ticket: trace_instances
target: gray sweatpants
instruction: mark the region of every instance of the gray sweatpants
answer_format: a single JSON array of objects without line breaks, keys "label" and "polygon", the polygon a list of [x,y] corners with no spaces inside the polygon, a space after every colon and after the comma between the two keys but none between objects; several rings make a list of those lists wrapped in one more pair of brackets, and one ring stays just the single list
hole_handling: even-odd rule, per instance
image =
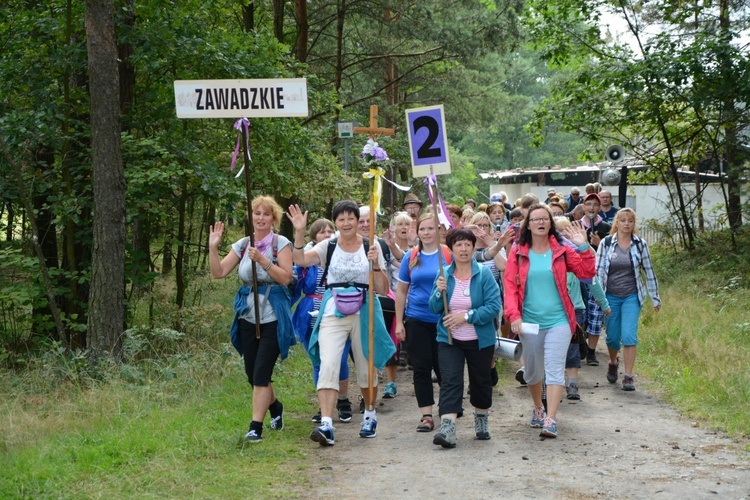
[{"label": "gray sweatpants", "polygon": [[538,335],[521,334],[520,339],[523,346],[524,370],[524,379],[529,386],[542,381],[546,375],[546,385],[565,385],[564,378],[566,356],[572,335],[568,324],[545,329],[540,329]]}]

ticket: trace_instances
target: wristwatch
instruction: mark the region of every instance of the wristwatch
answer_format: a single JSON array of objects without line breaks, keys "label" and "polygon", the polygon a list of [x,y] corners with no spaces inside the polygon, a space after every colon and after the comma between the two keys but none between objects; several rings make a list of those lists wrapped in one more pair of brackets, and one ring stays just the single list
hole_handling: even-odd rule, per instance
[{"label": "wristwatch", "polygon": [[469,316],[468,312],[464,314],[464,319],[467,323],[468,322]]}]

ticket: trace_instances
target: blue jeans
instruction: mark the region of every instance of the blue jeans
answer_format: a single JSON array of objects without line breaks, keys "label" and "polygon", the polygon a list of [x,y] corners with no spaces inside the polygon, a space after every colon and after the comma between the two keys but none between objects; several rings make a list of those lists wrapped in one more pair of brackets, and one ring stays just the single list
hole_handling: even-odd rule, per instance
[{"label": "blue jeans", "polygon": [[610,294],[606,294],[611,310],[610,318],[606,318],[606,344],[611,349],[619,351],[621,346],[636,346],[638,342],[637,335],[639,317],[641,309],[637,293],[624,297],[618,297]]}]

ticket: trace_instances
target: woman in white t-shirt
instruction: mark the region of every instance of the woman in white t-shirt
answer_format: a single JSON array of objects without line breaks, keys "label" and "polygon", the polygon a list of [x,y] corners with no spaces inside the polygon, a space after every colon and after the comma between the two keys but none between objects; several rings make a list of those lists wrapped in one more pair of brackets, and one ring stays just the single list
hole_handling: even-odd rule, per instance
[{"label": "woman in white t-shirt", "polygon": [[[312,250],[304,252],[304,242],[308,212],[303,213],[297,205],[290,206],[287,215],[295,229],[293,252],[294,264],[305,267],[320,265],[327,270],[326,282],[327,288],[322,300],[320,313],[310,338],[308,352],[313,362],[320,364],[317,392],[321,411],[321,425],[312,431],[310,438],[324,446],[332,446],[334,442],[332,418],[338,394],[341,355],[347,340],[351,339],[351,347],[357,372],[357,381],[366,404],[360,437],[371,438],[376,436],[377,422],[374,404],[376,397],[377,376],[372,382],[375,391],[369,392],[369,381],[367,343],[369,319],[368,315],[367,288],[369,281],[369,261],[373,263],[375,291],[385,296],[388,291],[388,280],[383,272],[384,260],[379,244],[371,244],[367,252],[365,239],[357,233],[360,210],[354,201],[346,200],[336,203],[331,216],[339,233],[332,248],[331,240],[325,240],[315,245]],[[375,346],[374,361],[376,369],[382,369],[386,361],[394,354],[395,349],[383,321],[379,300],[373,301]],[[351,294],[358,291],[364,295],[355,307],[344,307],[343,293]],[[329,249],[332,250],[330,262],[328,262]]]},{"label": "woman in white t-shirt", "polygon": [[[292,258],[289,239],[274,233],[280,224],[283,211],[272,197],[260,196],[252,200],[252,219],[255,246],[249,246],[249,237],[242,238],[232,245],[232,250],[220,261],[218,248],[223,236],[224,224],[217,221],[209,230],[209,259],[212,278],[224,278],[237,267],[239,276],[243,284],[239,289],[235,298],[235,316],[231,332],[232,343],[244,359],[245,371],[253,390],[252,409],[253,417],[245,439],[253,444],[262,441],[263,421],[267,412],[271,414],[270,427],[274,430],[281,430],[283,426],[283,405],[276,397],[272,381],[273,368],[279,356],[286,359],[290,346],[296,342],[291,318],[291,306],[287,286],[292,280]],[[253,263],[255,263],[260,328],[256,330],[255,295],[252,291],[253,279]]]}]

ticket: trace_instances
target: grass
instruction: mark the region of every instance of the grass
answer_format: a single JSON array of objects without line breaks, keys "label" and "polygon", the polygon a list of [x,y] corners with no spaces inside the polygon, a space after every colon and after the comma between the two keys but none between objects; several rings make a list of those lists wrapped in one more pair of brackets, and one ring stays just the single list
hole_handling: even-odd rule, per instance
[{"label": "grass", "polygon": [[[227,342],[232,300],[236,284],[231,280],[211,283],[213,296],[225,304],[213,339],[184,337],[142,343],[138,362],[100,370],[97,381],[80,375],[63,356],[46,356],[38,359],[36,365],[21,372],[2,372],[0,380],[0,498],[91,497],[293,497],[304,488],[309,425],[302,425],[315,410],[309,360],[301,346],[295,346],[288,359],[277,365],[274,377],[279,398],[285,403],[287,421],[297,421],[282,432],[264,431],[264,443],[249,446],[242,440],[251,416],[251,392],[239,357]],[[158,343],[161,354],[149,349]]]},{"label": "grass", "polygon": [[648,304],[642,315],[640,328],[637,371],[647,376],[664,398],[684,414],[702,425],[721,430],[738,439],[748,439],[750,433],[750,347],[750,232],[746,229],[736,235],[740,249],[731,252],[727,233],[714,233],[699,242],[695,251],[676,254],[657,254],[656,259],[663,306],[657,314]]},{"label": "grass", "polygon": [[[156,303],[157,318],[170,324],[178,314],[186,334],[167,329],[156,331],[136,330],[130,340],[130,358],[120,366],[106,366],[93,373],[87,368],[84,358],[67,355],[54,346],[32,360],[23,371],[0,370],[0,498],[205,497],[303,497],[315,456],[308,439],[309,415],[315,412],[309,360],[300,346],[294,347],[289,358],[277,366],[274,377],[280,399],[285,403],[287,428],[279,433],[264,430],[264,443],[249,446],[241,441],[250,419],[251,394],[240,360],[227,342],[232,300],[237,284],[235,280],[212,281],[199,278],[193,283],[191,293],[203,299],[180,314],[166,303]],[[664,399],[704,427],[720,429],[747,445],[750,422],[750,273],[750,235],[746,232],[739,235],[742,250],[736,255],[731,252],[724,233],[700,242],[695,252],[674,254],[654,252],[663,301],[660,313],[644,307],[636,369]],[[162,288],[157,295],[167,297]]]}]

